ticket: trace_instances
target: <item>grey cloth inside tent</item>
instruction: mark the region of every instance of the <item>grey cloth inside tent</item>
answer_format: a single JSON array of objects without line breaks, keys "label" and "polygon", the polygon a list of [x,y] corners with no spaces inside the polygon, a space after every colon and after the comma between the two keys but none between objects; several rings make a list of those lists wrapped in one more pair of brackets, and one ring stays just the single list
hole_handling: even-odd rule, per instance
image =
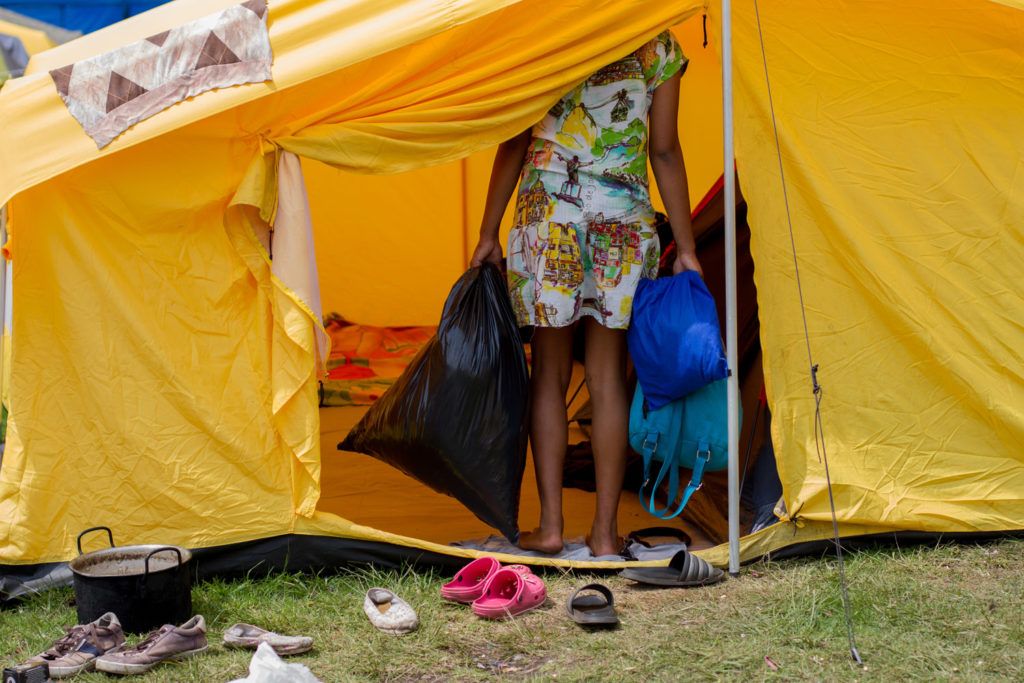
[{"label": "grey cloth inside tent", "polygon": [[[505,538],[493,535],[485,538],[454,542],[451,546],[495,553],[500,553],[530,557],[547,557],[575,561],[626,561],[624,557],[617,555],[604,555],[595,557],[582,539],[567,540],[561,553],[554,555],[533,551],[524,550],[509,542]],[[631,541],[627,549],[637,561],[645,561],[669,559],[681,550],[686,550],[686,544],[681,542],[661,544],[650,547]]]}]

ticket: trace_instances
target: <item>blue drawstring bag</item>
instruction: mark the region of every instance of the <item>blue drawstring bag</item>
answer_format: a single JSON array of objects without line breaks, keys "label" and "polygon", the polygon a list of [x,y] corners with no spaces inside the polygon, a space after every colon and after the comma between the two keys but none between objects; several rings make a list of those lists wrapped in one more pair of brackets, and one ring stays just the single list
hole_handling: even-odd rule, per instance
[{"label": "blue drawstring bag", "polygon": [[627,336],[628,347],[649,409],[656,410],[712,383],[727,377],[728,371],[714,299],[697,271],[686,271],[671,277],[654,280],[641,279],[634,296],[631,321]]}]

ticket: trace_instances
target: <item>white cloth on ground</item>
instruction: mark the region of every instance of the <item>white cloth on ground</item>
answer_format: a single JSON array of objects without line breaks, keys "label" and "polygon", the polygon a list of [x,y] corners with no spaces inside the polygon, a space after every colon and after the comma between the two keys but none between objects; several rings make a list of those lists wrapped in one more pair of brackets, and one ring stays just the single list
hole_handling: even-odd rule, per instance
[{"label": "white cloth on ground", "polygon": [[234,680],[230,683],[322,683],[305,665],[294,663],[287,663],[278,656],[270,645],[266,643],[260,643],[249,665],[249,674],[246,678]]}]

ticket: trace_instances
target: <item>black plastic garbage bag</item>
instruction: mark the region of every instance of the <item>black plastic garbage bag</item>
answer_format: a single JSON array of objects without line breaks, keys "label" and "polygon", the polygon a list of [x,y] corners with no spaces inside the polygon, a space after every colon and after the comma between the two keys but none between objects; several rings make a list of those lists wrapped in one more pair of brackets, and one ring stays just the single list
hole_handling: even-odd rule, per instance
[{"label": "black plastic garbage bag", "polygon": [[497,529],[512,542],[518,542],[518,508],[528,440],[529,378],[525,356],[502,274],[490,264],[468,270],[455,285],[447,299],[436,336],[420,352],[394,385],[376,402],[337,448],[371,455],[403,471],[438,492],[453,496],[484,522]]}]

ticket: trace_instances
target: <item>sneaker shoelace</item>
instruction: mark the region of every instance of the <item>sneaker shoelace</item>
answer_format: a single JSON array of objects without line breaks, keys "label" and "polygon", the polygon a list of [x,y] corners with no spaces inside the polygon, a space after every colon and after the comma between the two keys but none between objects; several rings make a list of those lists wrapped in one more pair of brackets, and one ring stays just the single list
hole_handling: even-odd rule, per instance
[{"label": "sneaker shoelace", "polygon": [[91,635],[96,641],[95,624],[88,624],[86,625],[77,625],[72,627],[66,628],[66,635],[61,638],[52,645],[44,654],[55,659],[62,657],[75,650],[80,645],[83,640],[87,640]]},{"label": "sneaker shoelace", "polygon": [[172,629],[174,628],[170,626],[164,626],[157,630],[152,632],[136,645],[129,648],[124,652],[144,652],[154,645],[157,640]]}]

